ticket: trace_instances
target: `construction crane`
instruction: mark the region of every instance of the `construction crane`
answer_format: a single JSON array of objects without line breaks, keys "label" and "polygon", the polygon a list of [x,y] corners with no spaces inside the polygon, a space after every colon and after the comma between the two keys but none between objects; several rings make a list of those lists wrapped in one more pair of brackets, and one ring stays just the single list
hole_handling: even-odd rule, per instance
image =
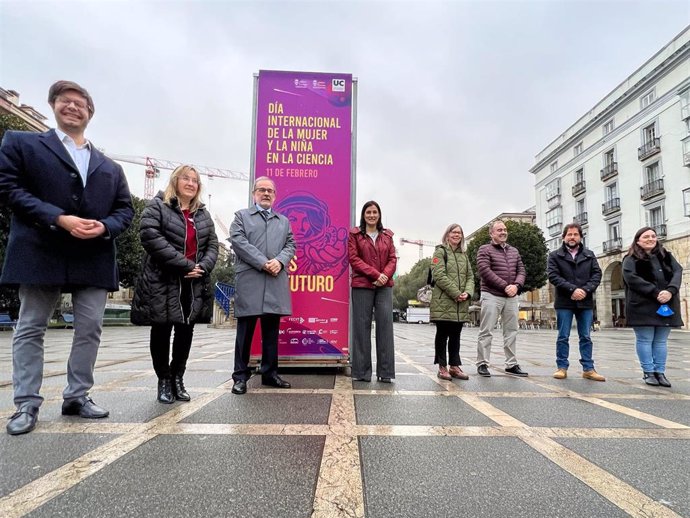
[{"label": "construction crane", "polygon": [[408,239],[401,237],[400,240],[400,244],[402,247],[405,243],[417,245],[419,248],[419,260],[423,259],[423,247],[426,246],[430,247],[434,247],[438,244],[430,241],[420,240],[416,240]]},{"label": "construction crane", "polygon": [[[113,154],[105,152],[105,154],[115,161],[123,162],[141,165],[145,166],[144,199],[152,199],[154,195],[154,182],[155,178],[160,177],[160,169],[172,170],[181,165],[185,165],[184,163],[149,157]],[[191,166],[200,174],[211,178],[224,178],[244,181],[248,181],[250,177],[246,173],[211,167],[192,164],[186,164]]]}]

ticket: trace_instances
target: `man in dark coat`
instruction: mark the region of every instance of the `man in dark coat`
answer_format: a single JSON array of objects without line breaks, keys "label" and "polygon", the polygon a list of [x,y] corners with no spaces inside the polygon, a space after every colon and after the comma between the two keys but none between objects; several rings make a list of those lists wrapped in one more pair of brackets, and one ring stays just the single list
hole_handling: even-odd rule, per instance
[{"label": "man in dark coat", "polygon": [[107,417],[109,412],[93,403],[88,393],[93,385],[93,371],[99,346],[103,314],[108,292],[117,290],[119,285],[116,258],[115,238],[129,226],[134,215],[131,198],[123,169],[104,155],[83,136],[94,111],[93,100],[85,89],[73,82],[59,81],[50,87],[48,100],[57,121],[57,129],[41,133],[7,131],[0,148],[0,203],[9,207],[13,214],[3,270],[0,283],[18,286],[21,306],[12,345],[14,401],[17,410],[7,423],[7,433],[15,435],[29,432],[35,428],[39,408],[43,400],[39,394],[43,372],[43,341],[48,321],[62,292],[71,292],[74,311],[74,336],[67,368],[67,385],[63,392],[62,414],[93,418]]},{"label": "man in dark coat", "polygon": [[569,365],[569,339],[573,316],[576,318],[579,340],[580,360],[583,370],[582,378],[604,382],[606,378],[595,371],[592,356],[593,343],[590,336],[593,320],[593,295],[600,283],[602,275],[598,262],[594,253],[582,244],[582,227],[577,223],[570,223],[564,227],[562,234],[563,243],[560,248],[550,253],[548,260],[548,274],[549,280],[556,290],[556,299],[554,305],[557,315],[558,338],[556,344],[556,355],[557,371],[552,375],[556,379],[566,379]]},{"label": "man in dark coat", "polygon": [[232,394],[244,394],[251,373],[248,366],[251,344],[257,319],[261,319],[262,346],[261,371],[262,384],[280,388],[290,388],[290,383],[278,377],[278,335],[281,315],[290,315],[292,311],[288,274],[286,269],[295,252],[295,243],[288,218],[271,209],[276,197],[275,183],[267,177],[258,177],[254,183],[253,190],[254,206],[236,212],[230,231],[230,240],[237,259],[236,268],[235,315],[238,319],[235,348],[235,358]]}]

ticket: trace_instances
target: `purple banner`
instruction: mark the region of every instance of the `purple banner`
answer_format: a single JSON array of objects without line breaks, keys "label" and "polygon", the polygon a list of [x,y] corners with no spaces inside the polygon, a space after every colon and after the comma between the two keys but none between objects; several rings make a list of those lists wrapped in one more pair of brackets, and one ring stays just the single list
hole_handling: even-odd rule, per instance
[{"label": "purple banner", "polygon": [[[254,167],[254,177],[269,176],[276,184],[278,193],[275,208],[290,220],[297,247],[295,257],[288,267],[294,315],[282,318],[279,337],[279,356],[284,357],[339,357],[348,355],[349,305],[349,275],[347,251],[347,233],[351,222],[352,76],[347,74],[259,71],[258,82]],[[260,355],[260,341],[257,335],[252,346],[252,355]]]}]

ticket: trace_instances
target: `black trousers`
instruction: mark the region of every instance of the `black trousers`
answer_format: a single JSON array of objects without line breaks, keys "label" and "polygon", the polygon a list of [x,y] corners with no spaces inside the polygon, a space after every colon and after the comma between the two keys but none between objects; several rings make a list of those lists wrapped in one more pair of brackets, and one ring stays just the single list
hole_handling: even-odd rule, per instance
[{"label": "black trousers", "polygon": [[[183,375],[186,369],[186,364],[190,353],[194,328],[194,324],[170,323],[152,325],[150,336],[150,351],[155,372],[159,379]],[[191,279],[182,279],[180,299],[182,311],[185,319],[188,319],[191,313],[193,296]],[[174,328],[174,336],[172,344],[172,361],[170,361],[170,339]]]},{"label": "black trousers", "polygon": [[[186,369],[186,364],[190,353],[194,328],[194,324],[157,324],[152,325],[150,337],[150,350],[154,369],[159,379],[177,376],[183,376]],[[174,335],[172,345],[172,361],[170,361],[170,339],[174,328]]]},{"label": "black trousers", "polygon": [[446,359],[446,346],[447,346],[449,362],[451,366],[458,366],[462,365],[459,352],[460,350],[460,336],[464,322],[436,321],[435,350],[435,356],[434,363],[444,367],[448,366]]},{"label": "black trousers", "polygon": [[265,314],[260,316],[242,317],[238,318],[235,348],[235,358],[234,371],[232,376],[234,381],[248,381],[251,376],[251,372],[249,368],[250,350],[257,319],[261,320],[262,346],[261,366],[260,371],[263,379],[269,379],[277,374],[278,366],[278,339],[280,319],[280,315]]}]

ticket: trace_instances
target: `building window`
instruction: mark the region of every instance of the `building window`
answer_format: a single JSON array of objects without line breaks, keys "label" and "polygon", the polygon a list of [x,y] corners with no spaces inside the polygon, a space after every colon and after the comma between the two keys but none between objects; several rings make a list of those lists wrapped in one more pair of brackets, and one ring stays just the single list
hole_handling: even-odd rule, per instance
[{"label": "building window", "polygon": [[582,168],[577,170],[576,170],[574,174],[574,184],[579,184],[583,182],[584,182],[584,169]]},{"label": "building window", "polygon": [[614,199],[618,198],[617,185],[616,181],[615,183],[610,184],[605,187],[605,201],[610,201]]},{"label": "building window", "polygon": [[650,184],[656,180],[660,179],[660,171],[659,162],[655,162],[645,167],[644,178],[644,184]]},{"label": "building window", "polygon": [[680,101],[681,119],[687,121],[690,117],[690,90],[686,90],[686,91],[680,94]]},{"label": "building window", "polygon": [[656,228],[657,226],[661,225],[665,222],[664,211],[664,205],[656,205],[646,210],[646,222],[647,226]]},{"label": "building window", "polygon": [[558,178],[546,185],[546,200],[550,200],[561,194],[560,187],[560,178]]},{"label": "building window", "polygon": [[640,103],[641,109],[645,109],[648,106],[653,103],[656,98],[655,93],[655,89],[652,89],[652,90],[648,92],[640,98]]},{"label": "building window", "polygon": [[573,150],[574,156],[577,156],[583,152],[583,143],[581,142],[574,146]]},{"label": "building window", "polygon": [[657,130],[656,126],[656,122],[643,128],[642,133],[642,140],[643,145],[645,144],[652,143],[656,137]]},{"label": "building window", "polygon": [[556,160],[550,164],[550,172],[555,172],[558,168],[558,161]]},{"label": "building window", "polygon": [[546,223],[548,232],[550,236],[554,236],[559,234],[562,229],[562,207],[559,206],[547,212],[546,213]]},{"label": "building window", "polygon": [[585,198],[576,201],[576,214],[579,215],[586,213],[586,209]]},{"label": "building window", "polygon": [[604,165],[606,169],[607,165],[609,167],[615,162],[615,158],[614,149],[610,149],[610,150],[604,153]]},{"label": "building window", "polygon": [[603,131],[603,135],[607,135],[613,131],[614,127],[614,119],[611,119],[604,123],[602,127]]},{"label": "building window", "polygon": [[684,216],[689,217],[690,217],[690,188],[683,190],[683,200],[684,212]]},{"label": "building window", "polygon": [[621,238],[620,225],[620,221],[610,222],[607,229],[607,233],[609,240],[617,240]]}]

